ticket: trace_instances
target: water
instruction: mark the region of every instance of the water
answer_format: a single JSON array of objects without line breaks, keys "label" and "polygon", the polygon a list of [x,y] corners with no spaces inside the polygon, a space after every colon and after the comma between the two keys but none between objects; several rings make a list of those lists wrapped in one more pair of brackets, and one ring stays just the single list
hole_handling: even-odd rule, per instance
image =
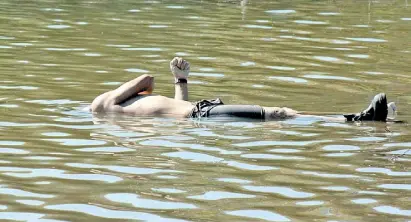
[{"label": "water", "polygon": [[305,118],[276,122],[253,122],[241,120],[219,119],[199,121],[164,118],[142,118],[126,116],[94,116],[82,110],[97,95],[143,73],[156,76],[156,93],[172,97],[174,90],[167,63],[173,56],[183,56],[191,62],[190,101],[219,97],[227,103],[258,104],[266,106],[288,106],[298,110],[333,112],[353,112],[362,110],[376,93],[384,91],[398,107],[398,119],[411,121],[410,73],[411,49],[411,7],[407,1],[169,1],[54,1],[18,2],[5,0],[0,2],[0,115],[0,221],[114,221],[123,220],[166,221],[403,221],[411,219],[410,196],[411,131],[407,124],[387,124],[375,123],[353,124],[325,122]]}]

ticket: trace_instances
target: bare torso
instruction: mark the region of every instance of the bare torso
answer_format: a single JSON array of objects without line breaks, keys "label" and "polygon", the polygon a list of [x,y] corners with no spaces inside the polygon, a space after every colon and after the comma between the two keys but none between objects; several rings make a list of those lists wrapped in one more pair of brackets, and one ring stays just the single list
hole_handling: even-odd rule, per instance
[{"label": "bare torso", "polygon": [[125,113],[142,116],[148,116],[159,115],[163,116],[184,117],[188,117],[194,107],[190,102],[182,100],[178,100],[158,95],[141,95],[143,96],[138,96],[131,98],[124,102],[119,105],[123,108],[123,112]]}]

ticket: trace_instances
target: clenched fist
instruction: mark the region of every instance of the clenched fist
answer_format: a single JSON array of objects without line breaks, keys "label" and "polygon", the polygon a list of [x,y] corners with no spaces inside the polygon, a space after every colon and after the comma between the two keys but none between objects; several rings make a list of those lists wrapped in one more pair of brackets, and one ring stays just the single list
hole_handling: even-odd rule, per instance
[{"label": "clenched fist", "polygon": [[170,62],[170,69],[174,76],[176,81],[179,79],[187,79],[190,71],[190,63],[187,61],[179,57],[174,57]]}]

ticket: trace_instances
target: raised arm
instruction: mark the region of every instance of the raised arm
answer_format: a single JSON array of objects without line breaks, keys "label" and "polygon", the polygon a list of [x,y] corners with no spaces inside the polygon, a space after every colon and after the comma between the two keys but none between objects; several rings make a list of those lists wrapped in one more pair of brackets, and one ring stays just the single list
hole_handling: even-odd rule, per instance
[{"label": "raised arm", "polygon": [[117,106],[131,97],[136,95],[141,92],[145,91],[152,92],[154,85],[154,77],[145,74],[138,77],[130,81],[125,83],[116,89],[105,93],[95,98],[91,105],[91,109],[93,112],[110,111],[118,111],[121,107]]},{"label": "raised arm", "polygon": [[188,86],[187,79],[189,74],[190,68],[190,63],[185,60],[181,58],[177,57],[175,57],[170,63],[170,69],[173,74],[175,78],[175,97],[173,97],[177,100],[183,100],[187,101],[188,99]]}]

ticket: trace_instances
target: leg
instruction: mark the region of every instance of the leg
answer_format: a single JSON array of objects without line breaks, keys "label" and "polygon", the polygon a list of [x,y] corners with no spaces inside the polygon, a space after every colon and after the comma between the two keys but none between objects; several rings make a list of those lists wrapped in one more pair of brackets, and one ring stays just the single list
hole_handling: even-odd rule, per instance
[{"label": "leg", "polygon": [[364,121],[368,120],[379,121],[386,121],[388,109],[387,100],[385,94],[381,93],[376,95],[368,108],[359,114],[343,115],[340,117],[325,116],[328,115],[341,115],[337,113],[313,112],[299,112],[286,107],[264,107],[253,105],[218,105],[209,109],[204,109],[205,117],[210,116],[229,116],[249,118],[271,120],[279,120],[300,117],[309,117],[318,118],[325,121],[339,122],[354,121]]},{"label": "leg", "polygon": [[147,75],[142,75],[135,79],[125,83],[116,89],[105,93],[95,98],[91,104],[91,108],[92,112],[121,112],[122,108],[118,105],[133,96],[134,96],[143,91],[149,90],[152,91],[154,82],[154,77]]},{"label": "leg", "polygon": [[[330,117],[324,115],[342,115],[337,113],[313,112],[297,112],[297,116],[309,116],[313,117],[320,118],[326,121],[342,122],[359,121],[380,121],[385,122],[392,119],[387,119],[388,112],[388,108],[387,99],[385,93],[380,93],[375,95],[368,108],[359,113],[355,114],[346,114],[339,117]],[[393,104],[394,108],[392,108],[395,113],[396,108],[394,103]]]},{"label": "leg", "polygon": [[339,117],[324,116],[327,115],[339,115],[335,113],[328,113],[322,112],[324,113],[306,112],[299,112],[295,110],[285,107],[264,107],[266,115],[265,116],[266,120],[285,119],[301,117],[307,117],[316,118],[320,119],[324,121],[339,122],[344,122],[347,120],[343,116]]},{"label": "leg", "polygon": [[256,105],[218,105],[214,107],[213,107],[207,111],[205,116],[209,116],[210,117],[214,116],[227,117],[238,117],[242,118],[259,119],[264,120],[265,118],[265,109],[263,109],[263,107]]},{"label": "leg", "polygon": [[348,121],[381,121],[385,122],[387,119],[388,112],[388,108],[387,99],[385,93],[382,93],[375,95],[368,108],[361,112],[362,113],[344,115],[344,116],[347,120]]},{"label": "leg", "polygon": [[304,113],[285,107],[264,107],[265,111],[265,118],[266,120],[287,119],[299,117],[310,117],[319,118],[326,121],[345,121],[345,118],[341,117],[341,118],[337,117],[333,117],[316,115],[315,113],[311,113],[305,112]]},{"label": "leg", "polygon": [[383,92],[375,96],[371,102],[368,108],[361,112],[362,113],[354,114],[343,115],[340,117],[336,117],[324,116],[327,115],[342,115],[337,113],[313,112],[298,112],[294,110],[285,107],[281,108],[275,107],[263,107],[266,111],[266,119],[276,119],[298,117],[312,117],[319,118],[326,121],[340,122],[351,121],[381,121],[385,122],[387,120],[388,108],[386,96]]},{"label": "leg", "polygon": [[170,61],[170,69],[173,74],[175,78],[175,97],[173,97],[177,100],[183,100],[187,101],[188,99],[188,86],[187,79],[189,74],[190,68],[190,64],[185,60],[181,58],[177,57]]},{"label": "leg", "polygon": [[296,111],[288,108],[272,107],[262,107],[258,105],[218,105],[209,109],[203,110],[207,113],[204,115],[208,117],[217,116],[222,116],[235,117],[248,118],[266,120],[279,120],[283,119],[292,118],[299,116]]},{"label": "leg", "polygon": [[256,105],[219,105],[209,110],[206,116],[212,117],[215,116],[224,116],[256,119],[267,120],[267,121],[272,120],[279,120],[290,119],[298,117],[312,117],[319,118],[325,121],[344,122],[345,118],[332,117],[312,115],[304,114],[305,115],[300,114],[296,111],[286,107],[263,107]]}]

